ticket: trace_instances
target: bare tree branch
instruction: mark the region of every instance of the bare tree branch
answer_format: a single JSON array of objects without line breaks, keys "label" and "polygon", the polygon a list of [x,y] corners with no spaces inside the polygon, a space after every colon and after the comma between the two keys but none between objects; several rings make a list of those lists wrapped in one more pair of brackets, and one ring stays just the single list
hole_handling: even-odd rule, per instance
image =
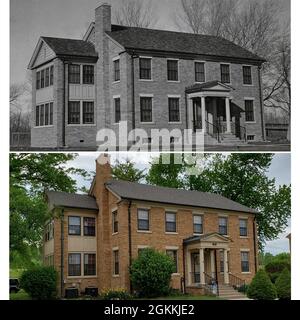
[{"label": "bare tree branch", "polygon": [[153,8],[152,0],[147,1],[143,0],[144,1],[138,0],[123,0],[120,8],[115,10],[115,19],[118,25],[123,25],[133,27],[139,27],[146,28],[155,26],[157,22],[157,16]]}]

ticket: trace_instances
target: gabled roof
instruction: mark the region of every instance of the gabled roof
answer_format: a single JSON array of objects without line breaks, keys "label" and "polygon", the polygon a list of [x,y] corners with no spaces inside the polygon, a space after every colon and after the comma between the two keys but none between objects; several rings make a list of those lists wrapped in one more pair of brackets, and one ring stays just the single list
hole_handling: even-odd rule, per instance
[{"label": "gabled roof", "polygon": [[54,53],[56,57],[57,56],[71,56],[85,58],[92,58],[96,60],[98,57],[98,55],[93,44],[87,41],[74,39],[59,38],[49,37],[40,37],[40,38],[27,68],[32,69],[34,66],[35,61],[38,54],[41,49],[43,43],[46,43]]},{"label": "gabled roof", "polygon": [[217,209],[250,213],[258,213],[254,210],[243,205],[226,198],[218,194],[207,193],[203,192],[178,189],[154,186],[118,180],[113,180],[106,183],[106,187],[111,191],[120,197],[125,199],[145,201],[152,202],[156,202],[175,205]]},{"label": "gabled roof", "polygon": [[111,38],[121,44],[124,48],[129,49],[152,51],[178,53],[231,58],[251,60],[261,63],[266,60],[241,47],[223,38],[214,36],[170,31],[160,30],[112,25],[112,32],[106,32]]},{"label": "gabled roof", "polygon": [[225,91],[230,92],[228,91],[236,90],[234,88],[217,80],[213,81],[209,81],[209,82],[195,84],[186,88],[186,92],[189,93],[191,93],[206,90],[204,91],[214,90],[221,91]]},{"label": "gabled roof", "polygon": [[51,48],[57,55],[68,55],[86,57],[98,57],[98,55],[93,44],[89,42],[83,40],[71,39],[63,38],[45,37],[41,37]]},{"label": "gabled roof", "polygon": [[98,210],[98,207],[95,198],[89,195],[83,194],[73,194],[64,192],[50,191],[46,191],[46,195],[48,202],[50,208],[52,209],[56,207],[59,207],[76,208],[94,210]]}]

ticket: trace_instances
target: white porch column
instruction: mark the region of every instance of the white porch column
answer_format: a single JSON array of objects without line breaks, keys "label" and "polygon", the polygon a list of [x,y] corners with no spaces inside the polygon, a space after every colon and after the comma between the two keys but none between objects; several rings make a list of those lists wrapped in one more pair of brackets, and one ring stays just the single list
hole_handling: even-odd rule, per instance
[{"label": "white porch column", "polygon": [[229,284],[229,274],[228,270],[229,272],[228,267],[228,250],[224,249],[223,253],[224,251],[224,282],[225,284]]},{"label": "white porch column", "polygon": [[193,100],[190,98],[188,98],[188,127],[189,125],[188,129],[193,129]]},{"label": "white porch column", "polygon": [[202,117],[201,115],[202,119],[202,127],[203,133],[206,133],[206,113],[205,98],[203,95],[201,98],[201,109]]},{"label": "white porch column", "polygon": [[192,260],[191,262],[192,257],[191,256],[191,252],[188,250],[186,250],[187,270],[188,271],[187,284],[190,285],[192,284]]},{"label": "white porch column", "polygon": [[210,259],[211,271],[211,275],[214,279],[215,277],[215,258],[214,254],[215,252],[214,250],[210,250]]},{"label": "white porch column", "polygon": [[199,250],[199,255],[200,271],[200,284],[205,284],[205,280],[204,269],[205,268],[204,265],[204,250],[205,249],[201,248]]},{"label": "white porch column", "polygon": [[230,106],[230,101],[228,97],[226,97],[226,120],[227,128],[226,133],[231,133],[231,126],[230,119],[231,121]]}]

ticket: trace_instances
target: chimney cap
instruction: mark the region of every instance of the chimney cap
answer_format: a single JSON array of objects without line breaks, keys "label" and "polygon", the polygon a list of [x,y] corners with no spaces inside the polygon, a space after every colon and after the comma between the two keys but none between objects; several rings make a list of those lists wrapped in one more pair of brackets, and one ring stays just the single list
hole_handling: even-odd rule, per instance
[{"label": "chimney cap", "polygon": [[97,9],[102,7],[105,6],[111,7],[111,4],[104,2],[106,3],[103,3],[96,8]]},{"label": "chimney cap", "polygon": [[98,160],[96,160],[98,164],[103,165],[109,164],[110,166],[110,158],[111,158],[109,154],[103,153],[105,154],[100,154],[100,156],[96,159]]}]

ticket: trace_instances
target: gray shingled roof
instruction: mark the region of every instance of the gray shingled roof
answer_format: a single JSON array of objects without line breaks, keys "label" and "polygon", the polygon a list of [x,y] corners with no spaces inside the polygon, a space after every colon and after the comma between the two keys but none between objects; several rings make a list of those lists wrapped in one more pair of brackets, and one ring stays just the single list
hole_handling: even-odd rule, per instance
[{"label": "gray shingled roof", "polygon": [[93,44],[89,42],[83,40],[69,39],[62,38],[46,37],[41,37],[57,55],[69,55],[85,57],[98,57],[98,55]]},{"label": "gray shingled roof", "polygon": [[[224,84],[217,80],[213,80],[215,81],[211,81],[203,83],[197,83],[193,85],[186,88],[186,92],[191,93],[200,91],[204,89],[208,90],[213,87],[219,85],[223,86],[223,90],[226,91],[235,90],[234,88],[226,84]],[[214,90],[215,92],[215,89]]]},{"label": "gray shingled roof", "polygon": [[46,195],[50,208],[59,207],[63,207],[76,208],[85,209],[98,210],[98,207],[95,198],[91,196],[84,194],[73,194],[64,192],[50,191],[46,191]]},{"label": "gray shingled roof", "polygon": [[226,198],[220,195],[216,194],[194,191],[154,186],[118,180],[113,180],[106,183],[107,188],[121,197],[126,199],[156,202],[186,206],[218,209],[251,213],[256,213],[256,211],[243,205]]},{"label": "gray shingled roof", "polygon": [[207,35],[203,35],[170,31],[132,27],[128,27],[113,25],[111,32],[107,32],[108,35],[127,49],[162,51],[167,52],[192,54],[208,56],[214,56],[245,59],[253,60],[257,62],[264,62],[264,59],[241,47],[223,38]]}]

